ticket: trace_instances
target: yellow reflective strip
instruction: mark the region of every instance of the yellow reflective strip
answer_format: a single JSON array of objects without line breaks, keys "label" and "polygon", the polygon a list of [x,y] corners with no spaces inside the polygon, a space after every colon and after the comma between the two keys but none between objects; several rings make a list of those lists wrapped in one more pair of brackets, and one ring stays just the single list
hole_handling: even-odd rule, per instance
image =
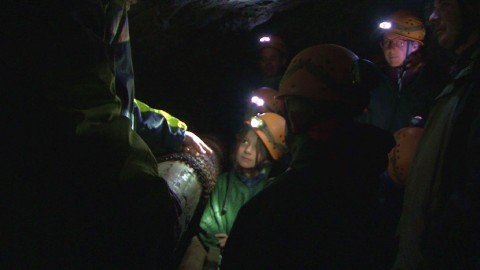
[{"label": "yellow reflective strip", "polygon": [[162,115],[167,121],[167,122],[169,126],[182,129],[187,130],[187,125],[182,121],[166,112],[162,110],[155,109],[150,107],[146,104],[136,99],[134,100],[140,110],[140,112],[151,112]]}]

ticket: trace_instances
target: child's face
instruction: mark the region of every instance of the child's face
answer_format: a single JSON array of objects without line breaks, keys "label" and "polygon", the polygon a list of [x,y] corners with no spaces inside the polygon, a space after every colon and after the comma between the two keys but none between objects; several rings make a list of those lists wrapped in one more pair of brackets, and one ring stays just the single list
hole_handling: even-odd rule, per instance
[{"label": "child's face", "polygon": [[241,139],[240,145],[238,147],[236,155],[236,160],[240,167],[247,169],[251,169],[256,166],[257,154],[257,146],[256,148],[258,137],[253,130],[249,130],[245,136],[245,137]]}]

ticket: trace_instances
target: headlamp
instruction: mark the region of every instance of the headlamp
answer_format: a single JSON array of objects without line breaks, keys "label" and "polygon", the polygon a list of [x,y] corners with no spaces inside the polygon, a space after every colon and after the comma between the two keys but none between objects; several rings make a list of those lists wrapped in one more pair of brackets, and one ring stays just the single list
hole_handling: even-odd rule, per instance
[{"label": "headlamp", "polygon": [[385,22],[381,22],[379,25],[379,28],[386,30],[391,29],[392,27],[392,23],[388,21],[383,21]]},{"label": "headlamp", "polygon": [[271,40],[269,36],[264,36],[260,38],[259,41],[259,42],[263,43],[267,42],[271,42],[269,41]]},{"label": "headlamp", "polygon": [[265,124],[263,120],[256,116],[253,116],[250,121],[250,124],[252,128],[261,128],[265,127]]},{"label": "headlamp", "polygon": [[265,103],[263,99],[257,96],[253,96],[251,99],[251,103],[253,103],[255,104],[259,107],[263,106]]},{"label": "headlamp", "polygon": [[[259,114],[256,116],[254,116],[250,118],[250,126],[255,129],[257,129],[255,132],[261,131],[261,133],[257,133],[257,134],[262,140],[266,139],[274,149],[278,149],[280,151],[284,153],[287,152],[286,146],[280,143],[276,142],[275,138],[272,133],[268,127],[266,122],[261,118],[263,114]],[[266,144],[265,140],[263,142]]]},{"label": "headlamp", "polygon": [[392,29],[404,32],[412,32],[423,31],[423,29],[424,29],[422,24],[418,25],[410,25],[404,26],[392,23],[393,22],[388,21],[384,21],[379,24],[379,28],[383,29],[384,30],[388,30]]}]

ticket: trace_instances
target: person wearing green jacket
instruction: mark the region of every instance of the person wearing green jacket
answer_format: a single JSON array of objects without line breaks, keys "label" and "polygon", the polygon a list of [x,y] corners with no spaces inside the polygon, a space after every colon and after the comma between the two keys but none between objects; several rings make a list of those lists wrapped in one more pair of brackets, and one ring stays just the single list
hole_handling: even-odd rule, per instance
[{"label": "person wearing green jacket", "polygon": [[264,189],[274,181],[272,175],[274,175],[274,162],[279,160],[287,150],[285,143],[285,119],[276,113],[265,113],[253,117],[249,122],[250,126],[240,132],[236,144],[234,155],[234,165],[231,171],[223,173],[219,178],[212,194],[201,218],[199,238],[207,248],[216,247],[224,248],[225,244],[238,212],[244,203]]}]

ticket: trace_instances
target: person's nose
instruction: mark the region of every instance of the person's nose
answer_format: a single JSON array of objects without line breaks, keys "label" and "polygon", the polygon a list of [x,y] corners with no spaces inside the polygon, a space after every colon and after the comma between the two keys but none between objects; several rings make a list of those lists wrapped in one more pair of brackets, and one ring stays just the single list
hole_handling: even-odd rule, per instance
[{"label": "person's nose", "polygon": [[253,145],[250,144],[248,145],[244,148],[244,153],[251,154],[253,149]]}]

